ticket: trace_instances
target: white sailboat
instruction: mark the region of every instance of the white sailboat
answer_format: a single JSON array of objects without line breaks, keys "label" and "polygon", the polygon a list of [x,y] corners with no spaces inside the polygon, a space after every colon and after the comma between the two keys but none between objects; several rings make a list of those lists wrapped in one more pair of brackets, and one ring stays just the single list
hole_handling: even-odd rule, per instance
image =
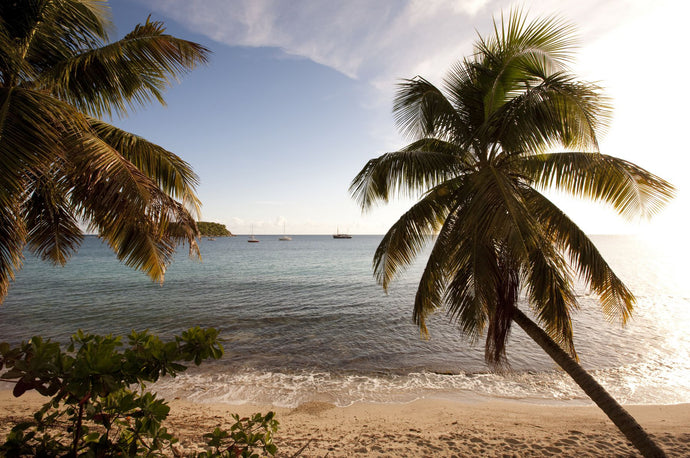
[{"label": "white sailboat", "polygon": [[280,241],[291,241],[292,239],[292,238],[286,235],[285,232],[285,224],[284,222],[283,232],[283,236],[278,239]]},{"label": "white sailboat", "polygon": [[261,242],[259,240],[255,238],[253,231],[253,224],[251,227],[251,234],[248,240],[246,240],[250,243],[257,243]]}]

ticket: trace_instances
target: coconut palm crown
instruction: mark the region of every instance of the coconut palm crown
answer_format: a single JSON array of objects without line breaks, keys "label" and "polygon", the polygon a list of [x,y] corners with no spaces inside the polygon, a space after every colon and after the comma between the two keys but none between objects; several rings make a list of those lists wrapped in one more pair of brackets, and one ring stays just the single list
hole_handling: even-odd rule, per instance
[{"label": "coconut palm crown", "polygon": [[0,301],[6,296],[9,284],[22,262],[22,252],[25,247],[41,258],[62,266],[78,248],[86,231],[97,232],[126,264],[144,271],[154,280],[161,281],[178,243],[189,243],[190,253],[198,255],[196,221],[200,206],[195,190],[198,179],[188,164],[170,151],[101,120],[103,116],[126,115],[129,110],[156,101],[163,103],[162,93],[171,82],[207,59],[208,50],[197,44],[167,35],[162,24],[148,20],[117,41],[110,42],[108,32],[112,27],[106,2],[102,0],[18,0],[0,2]]},{"label": "coconut palm crown", "polygon": [[531,322],[520,308],[527,307],[538,322],[547,339],[575,358],[571,315],[578,307],[573,282],[579,277],[599,298],[606,317],[624,322],[631,316],[635,299],[584,232],[542,192],[550,188],[608,204],[626,218],[653,216],[674,195],[672,185],[630,162],[599,153],[597,137],[610,119],[611,108],[598,85],[578,80],[568,68],[574,50],[573,27],[555,16],[530,22],[520,10],[494,23],[494,35],[476,40],[473,54],[450,68],[441,90],[420,76],[400,82],[393,109],[397,126],[413,142],[401,149],[370,160],[352,182],[350,192],[365,211],[395,195],[416,196],[419,200],[387,231],[374,255],[374,275],[385,290],[400,271],[410,264],[430,239],[429,234],[437,234],[416,293],[413,317],[424,334],[428,315],[444,309],[466,335],[475,340],[485,335],[485,358],[494,368],[506,362],[505,345],[514,321],[524,329]]}]

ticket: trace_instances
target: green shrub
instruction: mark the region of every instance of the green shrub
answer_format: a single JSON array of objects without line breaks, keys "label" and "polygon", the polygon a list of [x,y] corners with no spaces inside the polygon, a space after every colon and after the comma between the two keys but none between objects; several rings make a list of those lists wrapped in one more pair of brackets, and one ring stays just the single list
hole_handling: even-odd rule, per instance
[{"label": "green shrub", "polygon": [[[17,397],[32,389],[51,399],[33,415],[33,420],[15,425],[0,448],[1,456],[157,456],[178,441],[162,424],[171,409],[164,400],[146,390],[146,383],[154,382],[164,375],[174,376],[188,368],[182,363],[192,361],[197,365],[207,359],[218,359],[224,354],[217,330],[194,327],[167,342],[147,332],[131,332],[126,348],[121,337],[86,334],[81,331],[72,336],[65,351],[59,344],[37,336],[15,348],[0,342],[0,370],[7,369],[1,379],[15,382],[13,393]],[[234,414],[235,423],[229,432],[218,429],[206,436],[209,449],[200,456],[260,456],[253,452],[257,449],[274,456],[276,448],[271,439],[278,426],[272,411],[265,416],[259,414],[241,419]]]},{"label": "green shrub", "polygon": [[238,415],[232,414],[235,422],[228,431],[217,428],[212,432],[204,435],[207,440],[208,450],[197,455],[200,458],[221,457],[236,457],[251,458],[260,457],[251,450],[260,444],[263,452],[274,456],[278,448],[272,442],[272,435],[277,431],[278,423],[274,418],[274,412],[269,412],[265,417],[258,413],[250,417],[240,419]]}]

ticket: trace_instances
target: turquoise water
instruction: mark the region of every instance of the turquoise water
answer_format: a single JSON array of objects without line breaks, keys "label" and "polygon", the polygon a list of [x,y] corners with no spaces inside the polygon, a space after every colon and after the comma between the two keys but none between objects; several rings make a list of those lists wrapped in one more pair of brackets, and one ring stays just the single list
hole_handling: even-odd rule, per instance
[{"label": "turquoise water", "polygon": [[[16,343],[36,334],[64,341],[77,329],[99,333],[127,333],[132,329],[148,329],[167,337],[195,325],[218,327],[227,341],[225,358],[156,385],[162,393],[204,401],[253,402],[292,406],[311,399],[346,405],[355,402],[405,402],[421,397],[476,399],[480,397],[516,399],[534,402],[585,402],[585,397],[519,329],[514,329],[508,351],[512,371],[505,374],[492,374],[484,364],[482,344],[472,346],[442,314],[431,321],[431,340],[423,341],[411,319],[412,302],[423,263],[412,266],[385,295],[372,278],[371,258],[381,236],[358,236],[343,241],[327,236],[293,236],[292,242],[279,242],[277,236],[257,236],[262,243],[248,244],[244,236],[201,241],[203,262],[189,261],[183,249],[169,269],[162,287],[118,262],[110,250],[95,237],[87,237],[77,256],[61,269],[28,257],[0,311],[0,340]],[[690,289],[680,275],[684,256],[678,249],[666,250],[629,237],[605,236],[593,238],[607,259],[638,297],[635,319],[625,328],[606,322],[592,296],[582,287],[578,298],[583,308],[575,316],[576,344],[582,363],[623,403],[690,403]]]}]

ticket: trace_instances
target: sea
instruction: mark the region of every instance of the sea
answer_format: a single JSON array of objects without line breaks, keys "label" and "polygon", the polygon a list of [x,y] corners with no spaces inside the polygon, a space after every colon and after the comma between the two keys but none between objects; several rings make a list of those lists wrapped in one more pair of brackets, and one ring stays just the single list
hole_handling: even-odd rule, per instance
[{"label": "sea", "polygon": [[[202,262],[189,259],[184,248],[177,254],[162,285],[150,281],[144,274],[124,266],[98,237],[87,235],[78,253],[63,267],[55,267],[28,254],[0,310],[0,340],[16,344],[37,335],[64,343],[78,329],[93,333],[126,335],[132,330],[147,330],[169,338],[192,326],[219,328],[224,342],[224,358],[191,368],[177,377],[163,379],[152,387],[165,398],[177,397],[199,402],[248,403],[292,407],[311,401],[328,402],[342,407],[354,403],[406,403],[423,397],[463,401],[506,400],[542,404],[589,404],[587,396],[515,325],[512,331],[507,350],[510,369],[493,372],[483,361],[483,341],[472,342],[441,312],[429,322],[430,338],[424,341],[412,319],[413,298],[425,261],[424,253],[391,286],[386,295],[372,275],[372,257],[382,235],[354,235],[352,239],[337,239],[324,235],[294,235],[291,241],[278,241],[279,235],[258,235],[259,243],[247,243],[247,236],[201,239]],[[637,297],[634,316],[625,327],[607,320],[593,295],[582,284],[576,289],[580,308],[574,315],[575,343],[582,365],[622,404],[670,404],[690,402],[690,281],[685,277],[688,248],[662,240],[650,241],[631,236],[591,236],[602,254]]]}]

